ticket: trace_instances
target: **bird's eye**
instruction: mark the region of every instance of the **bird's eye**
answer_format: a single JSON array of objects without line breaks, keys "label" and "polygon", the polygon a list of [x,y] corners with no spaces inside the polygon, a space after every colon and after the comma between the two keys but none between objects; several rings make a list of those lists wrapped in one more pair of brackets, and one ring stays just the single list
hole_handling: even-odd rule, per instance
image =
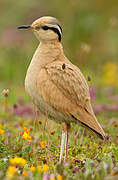
[{"label": "bird's eye", "polygon": [[42,26],[43,31],[44,30],[48,30],[50,28],[47,26]]}]

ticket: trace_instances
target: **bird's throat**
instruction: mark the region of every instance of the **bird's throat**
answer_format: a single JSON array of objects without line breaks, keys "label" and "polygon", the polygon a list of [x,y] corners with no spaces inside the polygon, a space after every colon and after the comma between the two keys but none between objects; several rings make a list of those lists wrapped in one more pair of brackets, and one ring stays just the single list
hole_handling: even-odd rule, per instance
[{"label": "bird's throat", "polygon": [[60,42],[40,42],[40,43],[32,59],[32,62],[37,62],[38,65],[41,66],[41,67],[46,65],[47,64],[52,62],[58,58],[63,54],[63,50],[62,46]]}]

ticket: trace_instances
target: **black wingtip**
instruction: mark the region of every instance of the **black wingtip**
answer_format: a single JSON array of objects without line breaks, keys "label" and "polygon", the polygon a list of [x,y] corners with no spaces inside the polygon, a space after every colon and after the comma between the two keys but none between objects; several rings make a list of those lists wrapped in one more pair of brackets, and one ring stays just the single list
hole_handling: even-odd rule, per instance
[{"label": "black wingtip", "polygon": [[101,140],[105,140],[106,138],[105,137],[107,136],[104,136],[93,129],[84,123],[80,121],[72,115],[72,119],[73,118],[79,122],[79,123],[85,127],[86,127],[96,134]]},{"label": "black wingtip", "polygon": [[105,136],[103,136],[99,133],[95,131],[92,129],[90,129],[96,133],[96,134],[101,140],[105,140]]}]

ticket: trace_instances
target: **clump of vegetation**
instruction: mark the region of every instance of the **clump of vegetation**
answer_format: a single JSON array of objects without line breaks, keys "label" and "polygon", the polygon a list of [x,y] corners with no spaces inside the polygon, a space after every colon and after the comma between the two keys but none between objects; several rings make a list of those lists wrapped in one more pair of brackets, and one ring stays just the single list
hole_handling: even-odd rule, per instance
[{"label": "clump of vegetation", "polygon": [[[0,32],[1,36],[0,43],[0,179],[4,180],[9,179],[32,179],[36,180],[40,179],[47,180],[78,180],[76,179],[85,180],[118,179],[118,72],[118,51],[118,34],[118,22],[117,13],[118,1],[96,1],[88,0],[84,1],[72,0],[67,1],[63,0],[58,1],[30,0],[10,1],[0,1],[1,12],[0,25]],[[26,71],[31,58],[39,42],[34,37],[31,33],[18,31],[17,26],[24,24],[29,24],[39,17],[46,15],[50,15],[55,17],[60,20],[63,30],[63,42],[65,53],[69,59],[81,69],[89,83],[93,108],[98,120],[101,124],[107,135],[106,141],[102,141],[92,134],[78,125],[72,124],[71,127],[68,148],[68,161],[64,164],[58,164],[60,152],[61,130],[60,125],[55,123],[39,112],[37,110],[28,98],[25,93],[23,84]],[[8,89],[2,90],[7,87]]]},{"label": "clump of vegetation", "polygon": [[[109,178],[113,176],[117,176],[118,171],[117,167],[118,163],[118,142],[117,129],[118,125],[117,118],[117,111],[115,111],[104,109],[99,110],[98,114],[98,118],[101,122],[105,132],[108,134],[106,140],[106,141],[99,140],[96,136],[94,136],[90,133],[77,125],[73,124],[71,129],[68,147],[68,158],[67,162],[63,164],[59,164],[60,145],[61,133],[61,129],[59,125],[52,121],[48,120],[46,116],[40,114],[33,105],[28,102],[23,96],[15,102],[11,101],[11,98],[13,101],[13,93],[8,90],[4,90],[1,95],[0,112],[0,178],[3,179],[38,179],[51,180],[74,179],[94,179],[100,180],[105,178]],[[93,101],[94,105],[95,110],[98,102],[98,97],[105,92],[98,93],[100,92],[94,90],[94,94],[95,96]],[[99,101],[99,107],[103,103]]]}]

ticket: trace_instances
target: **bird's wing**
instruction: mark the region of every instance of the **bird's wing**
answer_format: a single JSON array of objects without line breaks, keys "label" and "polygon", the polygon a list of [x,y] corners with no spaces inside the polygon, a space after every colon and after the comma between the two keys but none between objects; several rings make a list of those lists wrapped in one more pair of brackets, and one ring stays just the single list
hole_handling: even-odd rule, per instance
[{"label": "bird's wing", "polygon": [[91,106],[91,104],[87,102],[90,102],[89,88],[84,77],[81,72],[77,67],[70,63],[65,63],[58,61],[57,62],[49,64],[45,67],[49,77],[50,81],[52,81],[56,86],[63,94],[66,97],[74,104],[81,106],[81,107],[86,109],[89,113],[93,113]]},{"label": "bird's wing", "polygon": [[37,84],[39,83],[39,86],[37,86],[40,92],[40,94],[46,102],[57,110],[65,114],[71,114],[73,118],[79,122],[93,131],[98,133],[99,135],[104,136],[104,132],[96,119],[92,109],[90,101],[89,88],[86,81],[84,77],[80,71],[77,67],[70,63],[58,61],[49,64],[44,67],[39,74],[39,78],[37,79],[41,82],[37,82]]}]

